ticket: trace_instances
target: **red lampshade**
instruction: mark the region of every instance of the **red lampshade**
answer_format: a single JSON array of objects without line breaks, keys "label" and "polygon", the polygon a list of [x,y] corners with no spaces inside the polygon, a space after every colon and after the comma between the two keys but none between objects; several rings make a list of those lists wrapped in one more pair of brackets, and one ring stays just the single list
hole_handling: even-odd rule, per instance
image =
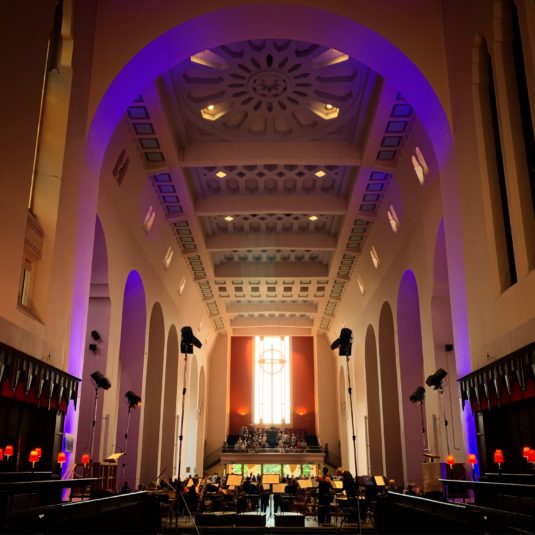
[{"label": "red lampshade", "polygon": [[535,450],[530,449],[527,455],[527,461],[533,463],[535,463]]},{"label": "red lampshade", "polygon": [[475,454],[469,454],[468,457],[468,464],[474,465],[477,464],[477,459]]},{"label": "red lampshade", "polygon": [[496,449],[494,453],[494,463],[499,464],[503,463],[504,461],[503,451],[500,449]]},{"label": "red lampshade", "polygon": [[455,460],[453,455],[448,455],[446,459],[446,463],[452,468],[455,463]]},{"label": "red lampshade", "polygon": [[60,451],[58,454],[57,461],[57,463],[62,464],[65,462],[66,462],[66,455],[64,452]]},{"label": "red lampshade", "polygon": [[34,463],[39,461],[39,455],[37,450],[32,450],[30,451],[29,460],[30,462]]},{"label": "red lampshade", "polygon": [[84,465],[86,465],[90,463],[90,455],[88,454],[83,454],[81,459],[81,463]]},{"label": "red lampshade", "polygon": [[528,459],[528,455],[531,449],[529,446],[524,446],[522,455],[527,461]]},{"label": "red lampshade", "polygon": [[14,451],[14,449],[12,445],[6,445],[4,452],[5,455],[8,456],[8,457],[13,455]]},{"label": "red lampshade", "polygon": [[4,459],[4,452],[2,448],[0,448],[0,461],[3,461]]},{"label": "red lampshade", "polygon": [[36,450],[38,454],[38,456],[40,459],[42,455],[42,449],[40,448],[35,448],[35,452]]}]

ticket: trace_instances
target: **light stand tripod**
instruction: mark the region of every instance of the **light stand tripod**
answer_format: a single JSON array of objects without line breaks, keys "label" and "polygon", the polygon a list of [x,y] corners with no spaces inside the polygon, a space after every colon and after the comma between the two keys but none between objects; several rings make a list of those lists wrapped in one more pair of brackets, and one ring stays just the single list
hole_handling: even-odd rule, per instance
[{"label": "light stand tripod", "polygon": [[357,487],[357,512],[359,531],[359,535],[362,533],[361,519],[360,508],[360,486],[358,482],[358,478],[357,449],[355,428],[353,407],[352,398],[352,391],[349,364],[350,348],[349,346],[348,351],[344,351],[344,348],[341,347],[340,351],[341,353],[345,352],[346,360],[347,375],[348,383],[348,390],[351,413],[352,435],[353,448],[355,472],[355,483]]},{"label": "light stand tripod", "polygon": [[97,417],[98,403],[99,385],[96,383],[95,388],[94,411],[93,418],[90,430],[90,446],[89,453],[91,463],[93,460],[93,451],[95,435],[95,430]]},{"label": "light stand tripod", "polygon": [[183,380],[182,399],[180,421],[179,446],[178,471],[178,479],[181,480],[181,471],[182,455],[183,433],[184,416],[185,406],[186,387],[187,369],[187,359],[188,353],[186,350],[184,353],[184,363],[185,361],[184,370]]},{"label": "light stand tripod", "polygon": [[136,395],[133,391],[128,391],[125,395],[128,402],[128,412],[126,428],[124,436],[125,440],[123,452],[123,458],[121,474],[121,479],[123,482],[120,492],[125,493],[132,492],[125,477],[127,455],[128,437],[129,430],[131,418],[131,411],[141,404],[141,397]]},{"label": "light stand tripod", "polygon": [[93,461],[93,452],[95,436],[95,431],[97,418],[98,406],[98,401],[99,389],[108,390],[111,386],[110,381],[99,371],[95,371],[89,376],[93,379],[95,386],[95,390],[94,411],[93,418],[90,429],[90,444],[89,455],[90,463],[94,462]]},{"label": "light stand tripod", "polygon": [[181,480],[182,449],[183,439],[184,413],[185,409],[186,383],[187,375],[187,355],[193,355],[193,346],[200,348],[202,347],[202,343],[194,336],[191,327],[186,326],[181,329],[181,340],[180,349],[184,356],[185,363],[183,381],[182,400],[180,422],[179,447],[178,472],[178,479]]}]

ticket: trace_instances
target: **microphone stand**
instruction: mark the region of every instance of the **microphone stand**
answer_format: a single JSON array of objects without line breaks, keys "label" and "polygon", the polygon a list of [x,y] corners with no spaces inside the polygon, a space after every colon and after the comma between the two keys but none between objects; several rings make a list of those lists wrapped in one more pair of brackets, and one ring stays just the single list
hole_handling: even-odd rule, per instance
[{"label": "microphone stand", "polygon": [[350,355],[346,354],[346,362],[348,385],[348,390],[350,402],[351,415],[352,433],[353,449],[355,469],[355,483],[357,487],[357,512],[359,531],[359,535],[361,535],[362,532],[360,508],[360,486],[358,482],[358,477],[357,473],[358,469],[357,460],[357,451],[356,438],[354,418],[353,406],[352,401],[352,390],[350,377],[349,360],[349,356]]}]

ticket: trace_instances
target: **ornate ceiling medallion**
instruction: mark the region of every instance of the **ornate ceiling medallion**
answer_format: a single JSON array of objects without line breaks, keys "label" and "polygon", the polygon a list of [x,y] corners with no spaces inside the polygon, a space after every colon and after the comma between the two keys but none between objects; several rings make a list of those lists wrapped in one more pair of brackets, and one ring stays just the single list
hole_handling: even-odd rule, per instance
[{"label": "ornate ceiling medallion", "polygon": [[229,44],[201,52],[176,67],[173,71],[175,90],[189,121],[206,131],[222,139],[237,140],[300,139],[327,135],[336,131],[358,113],[359,97],[369,69],[341,52],[318,45],[289,40],[283,41],[267,39]]}]

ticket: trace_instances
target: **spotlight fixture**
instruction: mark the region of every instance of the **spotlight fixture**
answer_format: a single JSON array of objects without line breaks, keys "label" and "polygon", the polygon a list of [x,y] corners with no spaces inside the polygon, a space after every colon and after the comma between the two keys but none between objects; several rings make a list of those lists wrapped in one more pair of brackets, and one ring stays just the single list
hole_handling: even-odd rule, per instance
[{"label": "spotlight fixture", "polygon": [[216,107],[212,104],[211,104],[207,106],[207,109],[211,111],[213,111],[215,108]]},{"label": "spotlight fixture", "polygon": [[435,373],[429,376],[426,380],[426,384],[436,390],[442,388],[442,381],[448,374],[443,368],[439,368]]},{"label": "spotlight fixture", "polygon": [[97,330],[92,330],[91,333],[91,337],[97,342],[102,341],[102,339],[100,335]]},{"label": "spotlight fixture", "polygon": [[325,105],[325,109],[330,111],[331,110],[335,107],[332,104],[328,103],[326,104]]},{"label": "spotlight fixture", "polygon": [[181,353],[186,354],[193,354],[193,346],[199,348],[203,347],[201,341],[194,336],[191,326],[184,326],[181,330]]},{"label": "spotlight fixture", "polygon": [[97,388],[101,388],[105,390],[107,390],[111,387],[111,383],[108,378],[106,378],[100,371],[96,371],[91,374],[91,377],[95,383],[97,387]]},{"label": "spotlight fixture", "polygon": [[221,179],[224,179],[222,178],[226,177],[226,173],[224,171],[220,170],[214,175]]},{"label": "spotlight fixture", "polygon": [[416,388],[416,389],[413,393],[409,398],[409,400],[413,403],[421,403],[424,401],[425,393],[425,389],[422,385]]},{"label": "spotlight fixture", "polygon": [[128,391],[125,395],[129,405],[129,408],[136,408],[136,407],[141,405],[141,397],[136,394],[132,391]]},{"label": "spotlight fixture", "polygon": [[333,342],[330,346],[332,350],[339,348],[339,356],[351,356],[352,340],[352,331],[347,328],[342,328],[340,334],[339,338]]},{"label": "spotlight fixture", "polygon": [[228,215],[224,217],[224,220],[228,222],[230,222],[234,220],[234,217],[233,217],[229,215]]},{"label": "spotlight fixture", "polygon": [[318,220],[318,216],[314,215],[312,215],[308,217],[309,220],[313,222],[317,220]]}]

